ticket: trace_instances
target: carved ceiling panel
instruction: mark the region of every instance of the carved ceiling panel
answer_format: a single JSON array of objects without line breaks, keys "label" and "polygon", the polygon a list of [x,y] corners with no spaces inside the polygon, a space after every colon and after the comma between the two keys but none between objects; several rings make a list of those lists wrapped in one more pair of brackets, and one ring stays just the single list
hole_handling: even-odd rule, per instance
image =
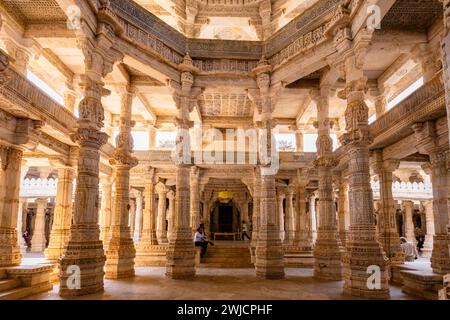
[{"label": "carved ceiling panel", "polygon": [[202,115],[207,116],[215,116],[234,117],[238,116],[245,117],[249,117],[253,115],[253,106],[247,94],[243,93],[220,93],[205,93],[200,96],[199,100],[199,104]]},{"label": "carved ceiling panel", "polygon": [[1,2],[10,13],[22,22],[33,23],[55,21],[66,21],[67,17],[56,1],[52,0],[2,0]]},{"label": "carved ceiling panel", "polygon": [[442,3],[438,0],[397,0],[393,6],[388,12],[381,23],[381,27],[385,29],[392,29],[415,30],[421,31],[426,30],[437,20],[443,16],[443,8]]}]

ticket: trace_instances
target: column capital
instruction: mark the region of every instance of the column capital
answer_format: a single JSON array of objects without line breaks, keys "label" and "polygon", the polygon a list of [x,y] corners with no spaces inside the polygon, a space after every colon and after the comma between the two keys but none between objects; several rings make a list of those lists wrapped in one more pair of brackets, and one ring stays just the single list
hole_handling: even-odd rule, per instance
[{"label": "column capital", "polygon": [[401,205],[404,207],[411,207],[411,209],[414,205],[414,202],[409,200],[405,200],[401,202]]},{"label": "column capital", "polygon": [[155,187],[156,194],[157,192],[158,194],[158,195],[162,196],[166,196],[166,194],[168,191],[166,187],[162,182],[158,182]]}]

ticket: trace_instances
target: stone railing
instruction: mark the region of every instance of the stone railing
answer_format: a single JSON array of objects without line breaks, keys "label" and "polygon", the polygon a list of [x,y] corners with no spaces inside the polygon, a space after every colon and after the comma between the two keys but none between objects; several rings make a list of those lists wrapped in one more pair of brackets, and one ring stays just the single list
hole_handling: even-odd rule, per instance
[{"label": "stone railing", "polygon": [[[13,68],[9,68],[6,72],[9,79],[6,85],[0,88],[0,99],[8,101],[8,105],[13,108],[17,107],[21,108],[24,113],[31,112],[34,117],[44,121],[51,126],[55,126],[58,131],[68,134],[70,129],[76,127],[77,123],[77,118],[67,109],[63,106],[57,103],[26,78],[18,73]],[[4,109],[7,110],[8,106]]]},{"label": "stone railing", "polygon": [[[27,198],[50,197],[55,197],[57,192],[58,179],[43,179],[37,178],[39,179],[32,178],[30,179],[28,178],[21,181],[20,192],[20,197]],[[73,193],[75,193],[76,183],[76,179],[74,179],[73,184]]]},{"label": "stone railing", "polygon": [[445,96],[444,87],[440,76],[436,76],[434,80],[418,89],[399,104],[390,110],[370,125],[370,130],[371,134],[374,139],[374,143],[372,147],[378,147],[384,141],[390,138],[397,139],[412,133],[412,125],[417,122],[431,120],[445,115]]},{"label": "stone railing", "polygon": [[[397,182],[392,182],[392,190],[394,199],[433,199],[432,190],[432,186],[430,182],[420,183],[412,182]],[[371,184],[375,200],[380,198],[380,181],[372,181]]]}]

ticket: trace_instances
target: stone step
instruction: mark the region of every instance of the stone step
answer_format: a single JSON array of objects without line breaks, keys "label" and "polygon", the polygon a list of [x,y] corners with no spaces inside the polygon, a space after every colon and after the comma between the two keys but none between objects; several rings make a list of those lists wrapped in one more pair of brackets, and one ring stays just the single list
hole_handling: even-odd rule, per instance
[{"label": "stone step", "polygon": [[33,293],[31,287],[20,287],[8,291],[2,292],[0,292],[0,300],[17,300],[22,299],[32,294]]},{"label": "stone step", "polygon": [[14,279],[6,279],[0,280],[0,293],[2,292],[9,291],[16,288],[20,286],[21,282],[19,279],[12,278]]},{"label": "stone step", "polygon": [[196,267],[201,268],[254,268],[254,265],[250,263],[248,264],[234,264],[226,263],[228,264],[218,263],[202,263]]}]

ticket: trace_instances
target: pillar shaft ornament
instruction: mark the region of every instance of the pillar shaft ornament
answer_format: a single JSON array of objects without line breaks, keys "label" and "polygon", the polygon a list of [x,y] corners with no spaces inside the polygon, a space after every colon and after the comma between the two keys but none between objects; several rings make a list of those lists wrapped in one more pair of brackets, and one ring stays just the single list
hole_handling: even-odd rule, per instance
[{"label": "pillar shaft ornament", "polygon": [[293,241],[295,236],[294,219],[294,215],[293,198],[294,192],[293,187],[288,187],[286,194],[286,204],[285,225],[285,236],[284,243],[289,244],[293,244]]},{"label": "pillar shaft ornament", "polygon": [[133,239],[134,234],[136,218],[136,204],[134,200],[130,199],[129,206],[130,206],[129,213],[129,220],[130,234],[132,237]]},{"label": "pillar shaft ornament", "polygon": [[387,256],[390,260],[391,264],[403,264],[405,257],[400,246],[399,235],[396,226],[396,212],[392,189],[393,173],[398,167],[400,161],[394,160],[383,160],[381,149],[374,152],[374,166],[375,171],[378,175],[380,183],[380,205],[377,224],[379,235],[379,239],[384,250]]},{"label": "pillar shaft ornament", "polygon": [[58,260],[62,255],[66,244],[69,238],[72,215],[73,182],[74,176],[74,168],[58,168],[58,179],[55,208],[53,215],[53,222],[48,246],[45,252],[46,258],[50,260]]},{"label": "pillar shaft ornament", "polygon": [[272,114],[276,99],[276,92],[272,92],[270,85],[271,80],[269,75],[273,68],[263,56],[254,71],[259,89],[261,105],[261,112],[260,137],[259,143],[260,151],[260,160],[261,166],[259,167],[261,178],[260,218],[259,219],[255,266],[256,270],[256,276],[260,278],[271,279],[277,279],[284,278],[284,254],[280,234],[279,218],[277,219],[275,182],[276,166],[275,159],[278,155],[276,149],[276,144],[273,132],[274,123],[272,118]]},{"label": "pillar shaft ornament", "polygon": [[285,238],[285,219],[284,204],[285,194],[280,192],[279,190],[276,197],[277,201],[278,221],[279,229],[280,227],[279,232],[280,240],[283,242]]},{"label": "pillar shaft ornament", "polygon": [[200,203],[199,180],[199,168],[193,165],[190,172],[190,216],[191,220],[190,221],[190,225],[193,233],[193,235],[198,227],[199,227],[201,218],[200,215]]},{"label": "pillar shaft ornament", "polygon": [[402,204],[405,213],[404,217],[405,221],[404,220],[405,226],[405,236],[407,240],[412,242],[415,243],[416,241],[414,232],[413,215],[413,209],[414,203],[411,201],[403,201]]},{"label": "pillar shaft ornament", "polygon": [[338,224],[339,236],[343,247],[345,247],[346,241],[346,237],[348,226],[349,221],[348,216],[348,180],[342,177],[342,172],[339,183],[338,206]]},{"label": "pillar shaft ornament", "polygon": [[295,225],[295,233],[294,244],[299,247],[306,251],[310,251],[312,248],[312,236],[310,224],[308,217],[307,208],[306,190],[307,178],[306,176],[298,175],[299,180],[297,189],[296,202],[297,208],[296,212]]},{"label": "pillar shaft ornament", "polygon": [[[362,75],[361,63],[356,55],[347,58],[346,64],[347,70],[347,86],[341,97],[347,99],[347,108],[345,114],[347,132],[341,137],[341,141],[349,158],[348,168],[349,178],[349,201],[350,223],[345,253],[343,257],[344,293],[367,298],[389,298],[389,293],[388,276],[389,278],[388,260],[377,238],[374,216],[373,197],[370,182],[369,151],[370,138],[368,120],[368,108],[365,102],[365,93],[366,80]],[[376,266],[380,280],[377,286],[368,286],[370,274],[369,270],[371,266]]]},{"label": "pillar shaft ornament", "polygon": [[167,251],[166,277],[173,279],[185,279],[194,277],[195,273],[194,244],[192,240],[192,232],[190,220],[190,184],[191,148],[189,129],[193,124],[189,119],[189,114],[193,109],[197,102],[197,97],[201,92],[201,88],[193,88],[194,80],[194,74],[198,72],[198,69],[194,67],[192,59],[187,53],[183,61],[179,66],[181,72],[180,83],[175,83],[172,87],[173,95],[177,109],[177,134],[175,155],[176,169],[176,180],[175,211],[173,228]]},{"label": "pillar shaft ornament", "polygon": [[31,241],[31,252],[36,252],[43,253],[46,247],[47,240],[45,233],[45,218],[48,201],[48,198],[38,198],[36,201],[37,207],[33,235]]},{"label": "pillar shaft ornament", "polygon": [[18,236],[16,228],[18,219],[17,218],[19,202],[20,182],[20,170],[23,154],[21,150],[10,147],[0,146],[1,167],[0,176],[0,267],[7,267],[19,265],[21,260],[20,250],[18,244]]},{"label": "pillar shaft ornament", "polygon": [[170,190],[167,194],[167,198],[169,201],[169,206],[167,212],[168,227],[167,236],[170,242],[174,228],[175,216],[175,194],[173,190]]},{"label": "pillar shaft ornament", "polygon": [[143,193],[145,205],[143,211],[143,221],[141,239],[139,244],[137,247],[137,255],[143,255],[147,252],[148,254],[150,246],[158,245],[156,230],[156,221],[155,198],[154,173],[155,169],[151,167],[149,173],[145,178],[144,195]]},{"label": "pillar shaft ornament", "polygon": [[101,178],[102,194],[101,203],[100,226],[101,234],[100,238],[104,244],[105,250],[108,243],[110,239],[110,231],[112,211],[112,180],[109,176]]},{"label": "pillar shaft ornament", "polygon": [[315,193],[312,193],[309,198],[309,205],[308,222],[309,228],[310,226],[312,241],[314,246],[317,238],[317,227],[318,223],[317,222],[316,201],[317,197]]},{"label": "pillar shaft ornament", "polygon": [[341,263],[342,247],[338,232],[335,206],[333,196],[333,182],[332,169],[336,165],[336,161],[333,155],[332,141],[330,135],[329,102],[329,88],[323,86],[319,92],[312,92],[311,98],[316,101],[318,116],[318,122],[317,126],[318,132],[317,147],[318,153],[318,157],[314,164],[318,170],[319,180],[318,193],[319,197],[318,202],[318,206],[319,222],[317,232],[317,238],[313,252],[315,260],[314,271],[314,276],[321,279],[338,280],[342,279],[342,267]]},{"label": "pillar shaft ornament", "polygon": [[[105,257],[98,224],[99,198],[99,171],[100,149],[108,140],[108,136],[99,130],[103,127],[104,113],[101,98],[109,93],[104,87],[102,80],[113,68],[113,64],[121,58],[120,54],[113,48],[116,39],[115,35],[124,31],[109,8],[109,2],[101,2],[99,10],[102,14],[98,15],[97,28],[94,38],[83,35],[76,39],[84,56],[85,70],[80,86],[84,96],[79,105],[79,114],[78,127],[71,137],[79,146],[79,154],[74,213],[68,242],[63,255],[60,260],[60,295],[65,297],[89,294],[103,291],[103,282]],[[67,281],[71,274],[67,267],[78,266],[80,271],[80,288],[75,288]]]},{"label": "pillar shaft ornament", "polygon": [[434,213],[433,210],[433,201],[428,200],[430,201],[426,201],[422,204],[424,208],[425,212],[426,228],[426,232],[425,239],[422,252],[424,257],[431,258],[432,253],[433,249],[433,239],[435,235]]},{"label": "pillar shaft ornament", "polygon": [[113,158],[109,162],[115,167],[115,182],[116,190],[114,200],[114,209],[112,217],[110,232],[110,237],[106,254],[107,259],[105,267],[105,274],[107,278],[114,279],[130,277],[134,276],[134,259],[136,254],[133,241],[131,235],[129,220],[130,216],[130,170],[138,164],[138,160],[132,155],[133,149],[133,139],[131,134],[131,130],[135,122],[131,120],[132,110],[133,92],[126,86],[121,93],[120,131],[116,139],[116,147]]},{"label": "pillar shaft ornament", "polygon": [[261,201],[261,185],[260,172],[257,167],[254,171],[253,184],[253,203],[252,224],[252,228],[251,245],[250,243],[251,248],[256,249],[257,241],[259,234],[260,207]]},{"label": "pillar shaft ornament", "polygon": [[156,233],[158,241],[158,244],[167,243],[167,218],[166,214],[167,214],[166,198],[168,190],[165,185],[160,181],[156,186],[156,191],[158,195],[158,200],[157,223],[157,229]]},{"label": "pillar shaft ornament", "polygon": [[142,228],[143,214],[143,201],[142,192],[137,192],[136,199],[136,210],[135,225],[133,237],[133,241],[136,243],[140,241]]}]

